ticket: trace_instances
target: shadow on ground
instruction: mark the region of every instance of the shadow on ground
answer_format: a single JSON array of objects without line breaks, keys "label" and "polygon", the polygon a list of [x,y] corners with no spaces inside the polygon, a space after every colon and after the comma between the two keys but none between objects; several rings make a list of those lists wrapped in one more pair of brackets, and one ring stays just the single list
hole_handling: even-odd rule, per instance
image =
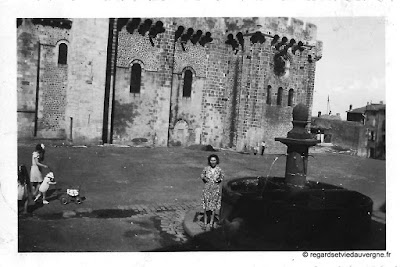
[{"label": "shadow on ground", "polygon": [[338,237],[341,233],[332,233],[321,237],[306,239],[296,242],[284,237],[279,240],[274,240],[262,239],[258,236],[250,235],[246,233],[236,240],[232,241],[229,246],[226,240],[222,228],[218,228],[214,230],[200,234],[186,243],[178,245],[171,245],[150,251],[158,252],[199,251],[323,251],[364,250],[386,250],[386,240],[385,236],[386,230],[386,225],[372,220],[370,232],[364,236],[357,240],[349,240],[344,237],[342,241],[338,241]]}]

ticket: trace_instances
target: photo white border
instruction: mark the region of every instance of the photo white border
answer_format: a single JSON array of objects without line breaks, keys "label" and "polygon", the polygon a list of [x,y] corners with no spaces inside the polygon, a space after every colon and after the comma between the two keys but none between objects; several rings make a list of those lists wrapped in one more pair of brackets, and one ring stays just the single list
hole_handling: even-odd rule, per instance
[{"label": "photo white border", "polygon": [[[0,164],[0,262],[9,266],[26,266],[47,265],[68,266],[110,266],[123,264],[129,266],[244,266],[323,266],[394,266],[400,262],[400,253],[396,253],[399,220],[397,203],[399,183],[395,168],[396,153],[400,143],[393,133],[399,133],[394,109],[398,107],[397,98],[399,67],[398,54],[399,20],[396,13],[400,8],[399,3],[394,1],[364,0],[345,1],[287,0],[278,1],[258,0],[181,0],[177,1],[167,0],[42,0],[21,1],[0,0],[0,41],[0,60],[1,64],[0,83],[0,142],[2,153]],[[73,17],[89,18],[134,17],[146,17],[264,17],[273,16],[296,17],[373,16],[384,16],[386,20],[386,81],[387,103],[387,158],[386,162],[387,183],[386,187],[387,209],[387,251],[392,253],[391,258],[362,259],[346,258],[316,259],[304,258],[301,252],[218,252],[212,253],[198,252],[176,253],[43,253],[17,253],[17,221],[15,180],[17,165],[17,156],[16,91],[16,18],[33,17]]]}]

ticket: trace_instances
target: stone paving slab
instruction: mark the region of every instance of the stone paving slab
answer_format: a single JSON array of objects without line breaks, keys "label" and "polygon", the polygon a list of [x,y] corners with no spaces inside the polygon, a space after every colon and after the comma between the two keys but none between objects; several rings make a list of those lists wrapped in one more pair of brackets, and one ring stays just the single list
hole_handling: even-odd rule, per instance
[{"label": "stone paving slab", "polygon": [[194,219],[196,216],[197,210],[191,210],[186,213],[183,224],[183,227],[185,231],[190,237],[194,238],[199,235],[205,232],[202,228],[201,224],[198,223],[194,221]]}]

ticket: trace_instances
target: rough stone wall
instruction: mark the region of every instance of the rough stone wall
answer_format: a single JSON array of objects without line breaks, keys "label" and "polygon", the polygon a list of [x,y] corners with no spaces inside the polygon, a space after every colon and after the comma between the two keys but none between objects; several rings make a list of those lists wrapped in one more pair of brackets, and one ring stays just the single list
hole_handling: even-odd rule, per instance
[{"label": "rough stone wall", "polygon": [[[161,91],[155,80],[163,66],[169,67],[173,72],[171,99],[165,98],[161,101],[152,103],[148,101],[128,100],[135,104],[135,120],[128,127],[137,129],[132,131],[130,137],[149,137],[154,134],[150,121],[159,122],[158,115],[165,114],[154,108],[156,104],[170,105],[169,143],[174,144],[181,140],[178,132],[184,132],[185,137],[183,142],[187,145],[195,143],[210,144],[217,147],[234,147],[238,150],[246,149],[264,140],[271,149],[269,152],[283,152],[286,146],[274,141],[275,137],[284,137],[291,128],[292,106],[288,106],[289,89],[294,89],[293,106],[299,103],[303,103],[310,107],[311,111],[315,70],[315,61],[308,63],[308,55],[315,56],[322,53],[322,45],[316,42],[316,26],[311,24],[305,24],[300,20],[284,18],[175,18],[171,19],[159,18],[152,21],[160,20],[169,26],[170,31],[158,36],[155,47],[151,46],[147,36],[143,37],[136,32],[130,34],[123,28],[119,36],[118,65],[127,68],[132,60],[140,60],[145,64],[144,85],[143,90],[150,90],[148,97]],[[274,34],[301,41],[309,47],[301,53],[290,54],[287,74],[280,76],[274,74],[274,56],[277,52],[270,44]],[[173,35],[179,25],[192,29],[212,32],[213,41],[204,47],[187,42],[183,51],[179,40],[174,46]],[[180,97],[183,83],[182,72],[188,66],[194,71],[192,98],[188,99]],[[244,50],[234,54],[231,47],[224,43],[229,33],[235,34],[240,31],[246,35]],[[169,54],[174,56],[173,63],[168,66],[164,63],[172,58],[165,59],[160,55],[164,51],[158,44],[165,40],[172,49]],[[264,44],[250,42],[250,35],[256,31],[261,31],[269,36]],[[123,78],[117,77],[118,87],[124,87],[126,92],[129,88],[129,74],[125,73]],[[283,88],[282,106],[277,105],[278,87]],[[267,104],[267,86],[271,86],[271,103]],[[148,71],[154,71],[154,78],[148,78]],[[161,129],[166,126],[159,123]],[[166,72],[167,77],[172,75]],[[145,119],[137,118],[141,116]]]},{"label": "rough stone wall", "polygon": [[324,128],[328,128],[324,132],[324,134],[331,134],[331,143],[345,148],[357,149],[360,142],[360,133],[365,133],[365,127],[361,123],[357,122],[337,120],[328,119],[316,117],[313,117],[313,125],[323,125]]},{"label": "rough stone wall", "polygon": [[116,86],[113,120],[113,143],[126,144],[132,144],[132,139],[139,138],[144,138],[152,141],[154,133],[153,126],[154,128],[155,106],[155,102],[156,94],[154,89],[156,80],[157,73],[142,70],[142,75],[140,93],[130,93],[130,86],[131,68],[125,68],[117,67]]},{"label": "rough stone wall", "polygon": [[[226,47],[220,43],[223,43],[217,39],[214,43],[208,45],[207,56],[208,60],[206,74],[206,82],[203,91],[203,96],[202,111],[203,121],[202,144],[210,144],[217,147],[223,146],[222,141],[225,135],[224,123],[225,119],[229,113],[227,109],[227,103],[222,98],[226,98],[226,79],[225,75],[228,67],[226,53]],[[227,136],[230,132],[226,132]]]},{"label": "rough stone wall", "polygon": [[126,28],[119,32],[118,39],[118,48],[117,67],[129,67],[133,60],[137,60],[143,62],[146,71],[158,71],[159,67],[158,57],[161,50],[158,45],[153,47],[150,43],[148,37],[140,35],[137,31],[131,34],[126,31]]},{"label": "rough stone wall", "polygon": [[369,152],[367,147],[368,143],[368,134],[367,127],[363,126],[361,126],[360,129],[358,139],[359,137],[359,140],[357,150],[357,156],[364,157],[368,157]]},{"label": "rough stone wall", "polygon": [[[170,137],[170,144],[175,145],[186,145],[199,144],[205,141],[204,135],[201,134],[204,127],[204,97],[207,78],[207,68],[209,60],[209,48],[207,45],[203,47],[198,43],[194,44],[189,41],[185,44],[183,49],[181,44],[178,40],[175,44],[173,72],[174,76],[171,103],[171,115],[170,122],[171,126]],[[193,27],[195,34],[197,30],[202,30],[203,34],[208,31],[210,26],[203,20],[204,24],[197,20],[189,17],[187,20],[177,19],[174,20],[175,31],[180,26],[184,26],[186,30]],[[183,97],[183,74],[186,69],[190,69],[193,73],[192,92],[190,98]]]},{"label": "rough stone wall", "polygon": [[238,113],[241,81],[242,63],[243,58],[241,53],[235,55],[233,51],[228,48],[227,51],[227,57],[228,61],[227,63],[226,84],[227,88],[231,88],[231,90],[226,90],[226,95],[221,99],[227,102],[227,113],[225,118],[224,125],[225,132],[222,141],[226,146],[231,148],[236,146],[237,137]]},{"label": "rough stone wall", "polygon": [[206,52],[206,48],[199,45],[198,44],[194,45],[189,41],[185,46],[185,52],[179,43],[175,44],[174,72],[175,73],[181,73],[184,68],[189,66],[195,71],[196,77],[204,78],[206,75],[207,56]]},{"label": "rough stone wall", "polygon": [[68,41],[70,38],[70,29],[63,29],[55,27],[38,25],[34,25],[35,31],[39,38],[40,42],[44,44],[56,46],[57,44],[60,40],[64,40]]},{"label": "rough stone wall", "polygon": [[[299,53],[290,57],[289,75],[278,77],[273,72],[273,57],[276,52],[269,44],[271,39],[267,39],[264,44],[250,44],[250,37],[245,38],[244,53],[237,69],[240,74],[233,79],[229,72],[234,71],[228,66],[228,75],[223,71],[225,66],[218,66],[219,73],[211,73],[209,78],[217,81],[226,75],[228,101],[229,114],[216,113],[225,117],[225,124],[221,146],[236,146],[236,150],[246,150],[264,140],[270,148],[269,152],[275,153],[284,152],[286,146],[274,141],[274,137],[285,136],[292,126],[291,121],[292,107],[288,107],[288,93],[290,89],[294,89],[294,101],[293,106],[299,103],[305,103],[311,107],[312,103],[313,81],[315,68],[308,68],[307,52]],[[231,18],[225,20],[227,32],[224,37],[231,31],[235,35],[239,30],[244,33],[259,30],[266,34],[275,34],[286,35],[288,39],[292,38],[301,38],[303,42],[311,45],[315,43],[316,26],[309,24],[305,25],[300,21],[294,19],[289,27],[286,18],[272,19],[243,19]],[[216,128],[211,127],[204,127],[205,135],[213,136],[214,140],[206,140],[218,147]],[[278,87],[283,87],[282,106],[276,106]],[[271,86],[271,104],[266,103],[268,85]],[[205,126],[213,121],[207,118],[208,113],[205,108]],[[225,54],[232,55],[230,46],[222,44],[229,47]],[[216,117],[215,112],[211,110],[212,118]],[[233,88],[239,83],[239,90]],[[219,56],[213,54],[213,58]],[[212,44],[209,49],[213,49]]]},{"label": "rough stone wall", "polygon": [[17,30],[17,106],[17,110],[18,134],[18,138],[32,138],[34,135],[36,104],[37,67],[38,59],[38,38],[33,29],[33,25],[22,24]]},{"label": "rough stone wall", "polygon": [[[241,90],[240,99],[238,99],[239,109],[237,127],[237,141],[236,148],[239,150],[245,150],[258,145],[263,139],[266,143],[268,153],[280,153],[285,151],[286,147],[273,139],[276,137],[284,137],[292,127],[291,123],[292,117],[292,107],[300,103],[304,103],[311,107],[312,103],[313,81],[315,69],[309,67],[307,52],[290,54],[289,60],[290,64],[287,70],[287,74],[280,76],[274,75],[274,62],[275,48],[271,47],[269,38],[264,44],[256,43],[252,44],[249,38],[245,38],[245,51],[243,54],[243,64],[241,74]],[[279,87],[283,88],[282,105],[277,105],[278,91]],[[290,88],[294,90],[293,101],[293,106],[288,106],[288,97]],[[271,104],[267,103],[267,87],[271,85]],[[303,36],[296,31],[296,36],[301,36],[310,40],[310,35],[306,35],[303,30]],[[272,28],[281,29],[280,32],[285,32],[283,26],[270,27]],[[272,33],[269,29],[266,33]],[[314,66],[315,62],[310,65]]]},{"label": "rough stone wall", "polygon": [[154,130],[157,134],[154,141],[155,145],[167,146],[169,133],[168,131],[169,127],[169,121],[172,84],[172,76],[174,57],[174,46],[173,48],[174,41],[175,25],[173,25],[173,21],[170,19],[165,19],[164,27],[166,27],[165,38],[161,38],[159,43],[161,50],[159,58],[160,66],[159,71],[159,75],[157,76],[158,88],[156,98],[156,109],[159,113],[155,121]]},{"label": "rough stone wall", "polygon": [[[168,19],[163,20],[166,31],[162,34],[158,35],[154,40],[155,46],[152,46],[148,38],[141,35],[135,30],[132,34],[127,32],[125,27],[119,32],[117,62],[116,93],[116,102],[114,115],[114,128],[117,126],[113,134],[113,140],[117,143],[130,143],[133,139],[144,138],[157,145],[166,146],[168,141],[168,137],[172,73],[173,55],[173,43],[174,29]],[[143,63],[142,74],[142,85],[139,94],[130,93],[130,66],[133,61],[138,61]]]},{"label": "rough stone wall", "polygon": [[[184,145],[199,144],[202,126],[201,119],[201,104],[203,92],[204,82],[205,79],[194,75],[192,85],[191,97],[183,97],[183,73],[178,73],[173,75],[173,85],[171,101],[171,117],[170,122],[171,126],[170,135],[170,145]],[[187,132],[182,137],[180,131],[181,129],[181,124],[187,125]]]},{"label": "rough stone wall", "polygon": [[58,45],[60,41],[68,43],[70,36],[70,30],[49,26],[35,25],[36,33],[38,35],[40,42],[40,61],[39,84],[38,118],[37,123],[37,137],[42,138],[66,138],[65,123],[66,94],[68,75],[68,61],[66,66],[58,64]]},{"label": "rough stone wall", "polygon": [[[66,121],[67,137],[72,139],[75,143],[100,143],[102,136],[105,82],[108,32],[108,19],[74,19],[71,30],[71,37],[69,49],[68,78]],[[70,135],[72,128],[72,137]]]},{"label": "rough stone wall", "polygon": [[[55,27],[39,25],[33,25],[29,19],[25,19],[21,26],[17,28],[18,41],[17,45],[18,61],[18,115],[18,133],[19,137],[30,138],[36,136],[40,138],[65,138],[65,127],[64,123],[65,115],[65,101],[67,78],[67,66],[62,66],[57,64],[58,48],[57,44],[61,41],[68,42],[69,36],[69,30]],[[37,121],[34,120],[37,111]],[[35,134],[35,121],[37,130]],[[37,108],[36,105],[36,97],[37,99]],[[39,73],[39,80],[37,76]]]},{"label": "rough stone wall", "polygon": [[[196,144],[210,144],[217,147],[232,147],[242,151],[264,140],[272,152],[279,152],[286,148],[273,138],[285,136],[291,128],[292,107],[288,105],[288,91],[294,89],[294,104],[305,103],[311,111],[315,72],[315,63],[322,55],[322,43],[316,41],[316,26],[295,19],[283,18],[152,18],[153,22],[159,20],[163,22],[166,31],[155,38],[153,47],[147,35],[142,37],[136,30],[131,34],[123,27],[118,36],[118,46],[115,97],[113,112],[113,143],[128,143],[137,138],[145,138],[156,145],[163,146],[182,140],[185,145]],[[42,121],[50,122],[50,130],[59,129],[64,137],[71,138],[76,142],[100,142],[102,132],[107,49],[108,19],[74,19],[71,30],[35,25],[29,32],[32,36],[20,34],[18,40],[24,48],[18,52],[19,65],[18,88],[21,92],[18,107],[27,112],[21,114],[27,121],[35,100],[35,73],[32,69],[36,58],[29,56],[39,49],[23,40],[37,39],[43,44],[41,66],[41,86],[46,88],[39,100]],[[278,51],[270,45],[274,34],[303,42],[306,46],[305,52],[288,55],[285,75],[274,74],[274,56]],[[175,30],[181,25],[185,27],[212,33],[213,41],[203,46],[187,43],[183,52],[180,42],[174,43]],[[129,93],[131,62],[139,62],[143,65],[141,94]],[[182,98],[182,70],[190,67],[194,72],[192,90],[190,99]],[[68,43],[68,66],[58,66],[55,62],[57,46],[61,39]],[[244,51],[233,52],[230,45],[225,44],[228,34],[236,35],[240,30],[244,35]],[[266,35],[265,43],[251,43],[250,37],[257,30]],[[276,105],[279,87],[283,89],[282,106]],[[267,87],[271,86],[271,103],[267,103]]]},{"label": "rough stone wall", "polygon": [[[365,125],[366,131],[368,131],[368,135],[366,137],[367,141],[366,150],[367,148],[367,153],[370,157],[382,159],[386,159],[386,143],[385,120],[385,108],[377,111],[365,111],[366,118]],[[374,155],[371,155],[370,150],[371,148],[375,150]],[[373,131],[374,136],[374,140],[371,139]]]},{"label": "rough stone wall", "polygon": [[41,47],[40,60],[41,58],[39,77],[40,75],[39,90],[38,115],[37,136],[43,138],[65,138],[65,118],[66,96],[66,90],[68,75],[68,65],[61,65],[57,64],[57,56],[56,51],[57,47],[43,44]]}]

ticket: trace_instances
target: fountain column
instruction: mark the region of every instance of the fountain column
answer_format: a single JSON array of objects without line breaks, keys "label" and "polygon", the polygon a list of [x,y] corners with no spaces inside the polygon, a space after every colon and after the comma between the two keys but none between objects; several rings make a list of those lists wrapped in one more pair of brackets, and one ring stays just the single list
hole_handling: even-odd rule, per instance
[{"label": "fountain column", "polygon": [[309,147],[314,146],[319,142],[311,137],[313,136],[306,130],[306,126],[308,122],[308,108],[303,104],[297,104],[293,109],[293,129],[289,131],[286,138],[275,138],[275,140],[285,144],[287,147],[287,157],[285,175],[285,179],[286,183],[301,187],[304,187],[307,181],[306,177],[307,173],[308,155]]}]

